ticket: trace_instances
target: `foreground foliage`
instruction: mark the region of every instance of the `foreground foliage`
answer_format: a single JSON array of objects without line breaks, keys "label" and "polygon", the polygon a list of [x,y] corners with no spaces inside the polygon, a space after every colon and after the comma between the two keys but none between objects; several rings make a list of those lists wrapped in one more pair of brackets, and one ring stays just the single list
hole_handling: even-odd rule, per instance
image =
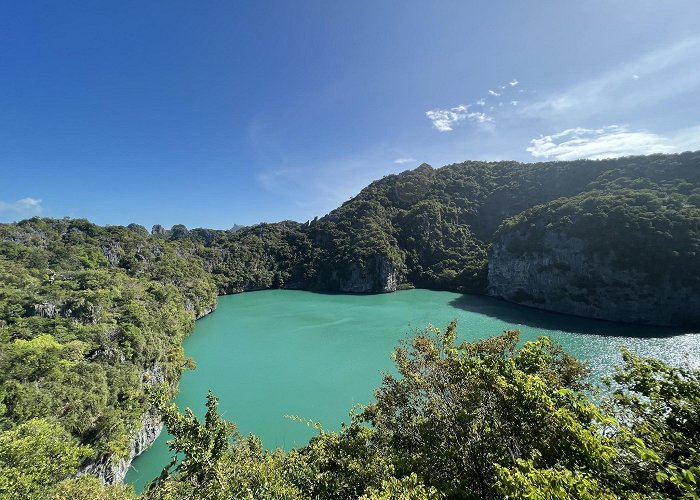
[{"label": "foreground foliage", "polygon": [[[143,493],[144,499],[223,498],[266,499],[488,499],[495,498],[550,499],[697,498],[699,492],[700,462],[700,371],[685,366],[673,367],[653,359],[642,359],[624,351],[624,363],[611,379],[604,399],[587,383],[587,368],[545,337],[520,345],[517,330],[471,343],[458,343],[455,322],[442,331],[430,326],[393,352],[398,375],[387,375],[375,394],[376,398],[337,432],[328,432],[318,426],[319,433],[306,447],[288,452],[265,450],[257,437],[239,435],[234,424],[226,422],[218,414],[218,399],[209,393],[205,418],[201,421],[188,409],[184,415],[169,401],[170,387],[166,384],[150,396],[173,438],[169,443],[174,459]],[[35,418],[0,434],[0,498],[135,498],[129,487],[105,486],[91,476],[73,477],[81,460],[93,451],[80,443],[58,423]]]},{"label": "foreground foliage", "polygon": [[252,498],[473,499],[509,498],[538,499],[697,498],[698,492],[700,421],[700,371],[624,354],[624,365],[615,374],[610,395],[600,405],[591,400],[586,368],[545,337],[518,347],[518,331],[471,343],[457,343],[456,325],[452,322],[444,332],[431,327],[394,352],[398,376],[388,375],[376,393],[376,402],[368,406],[338,433],[322,431],[304,448],[286,453],[264,451],[255,437],[242,437],[218,415],[216,398],[209,393],[205,420],[201,422],[189,411],[181,416],[174,405],[161,404],[166,425],[174,437],[170,450],[184,458],[168,466],[145,494],[149,498]]}]

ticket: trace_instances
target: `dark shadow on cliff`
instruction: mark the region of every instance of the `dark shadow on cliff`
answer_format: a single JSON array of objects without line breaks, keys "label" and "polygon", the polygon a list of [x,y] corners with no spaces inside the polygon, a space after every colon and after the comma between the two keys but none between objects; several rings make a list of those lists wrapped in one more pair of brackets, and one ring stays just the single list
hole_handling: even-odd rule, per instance
[{"label": "dark shadow on cliff", "polygon": [[480,314],[503,321],[516,328],[521,325],[548,330],[562,330],[573,333],[617,337],[655,338],[662,337],[668,337],[688,333],[700,333],[699,329],[638,325],[599,320],[546,311],[521,305],[514,304],[497,298],[474,295],[463,295],[458,298],[450,301],[450,305],[456,308]]}]

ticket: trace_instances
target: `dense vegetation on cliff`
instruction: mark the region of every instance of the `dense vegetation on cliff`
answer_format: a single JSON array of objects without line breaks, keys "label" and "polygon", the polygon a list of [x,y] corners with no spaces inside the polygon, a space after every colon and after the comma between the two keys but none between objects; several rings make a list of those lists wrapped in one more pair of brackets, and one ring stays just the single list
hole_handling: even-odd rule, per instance
[{"label": "dense vegetation on cliff", "polygon": [[614,320],[668,324],[697,324],[700,320],[700,195],[697,176],[698,168],[690,165],[680,172],[664,169],[666,165],[655,162],[648,168],[655,167],[655,179],[640,177],[616,177],[609,173],[591,185],[592,190],[533,207],[504,222],[495,234],[490,262],[489,285],[492,293],[515,301],[559,311]]},{"label": "dense vegetation on cliff", "polygon": [[146,386],[167,382],[173,389],[186,362],[181,347],[182,340],[191,330],[196,317],[215,306],[216,290],[212,279],[188,247],[154,239],[127,228],[101,228],[86,221],[33,219],[14,225],[0,225],[0,424],[4,430],[33,421],[36,426],[50,425],[86,447],[81,448],[81,457],[102,456],[128,457],[133,437],[149,407],[144,392]]},{"label": "dense vegetation on cliff", "polygon": [[[286,222],[222,231],[176,227],[149,231],[139,225],[100,227],[81,219],[35,219],[0,226],[0,443],[0,495],[44,496],[58,481],[63,495],[86,487],[105,492],[89,479],[69,479],[82,464],[96,466],[105,478],[118,477],[114,464],[132,454],[134,437],[152,408],[148,393],[164,384],[167,398],[175,389],[181,372],[189,365],[180,345],[196,318],[215,308],[216,294],[275,287],[349,291],[391,291],[402,285],[484,293],[489,285],[488,267],[495,246],[505,248],[511,260],[529,261],[535,254],[545,255],[553,233],[582,242],[582,257],[593,263],[602,258],[647,284],[651,309],[671,308],[671,302],[686,304],[671,320],[698,324],[699,318],[683,311],[700,311],[694,305],[700,298],[700,153],[525,165],[514,162],[466,162],[435,170],[427,165],[377,181],[327,216],[306,223]],[[294,494],[329,497],[332,490],[379,499],[406,488],[437,496],[465,487],[428,472],[425,451],[412,448],[410,436],[395,439],[400,421],[367,411],[363,416],[375,427],[351,426],[340,434],[323,434],[303,451],[285,455],[264,453],[255,440],[238,439],[232,449],[218,441],[222,456],[250,460],[252,482],[272,473],[270,483]],[[600,471],[536,456],[546,451],[517,444],[522,453],[491,462],[488,477],[506,488],[521,488],[518,484],[588,480]],[[672,384],[657,391],[679,391],[677,411],[690,411],[684,421],[697,425],[697,373],[679,372],[647,362]],[[651,430],[643,421],[632,430],[643,440],[670,439],[661,444],[646,443],[656,454],[667,453],[687,430]],[[625,423],[644,418],[639,407],[665,417],[666,400],[648,409],[637,400],[615,410],[626,411]],[[431,426],[434,408],[416,409],[415,419],[425,419],[425,432],[444,444]],[[181,475],[163,481],[154,494],[167,496],[169,488],[184,488]],[[626,379],[631,390],[654,400],[647,383]],[[581,286],[594,292],[612,285],[593,275]],[[676,292],[664,303],[653,293],[661,285]],[[579,389],[539,374],[558,391]],[[606,480],[588,486],[614,492],[619,490]],[[685,458],[674,456],[669,462],[691,471]],[[165,414],[172,425],[196,425]],[[39,472],[25,464],[45,464]],[[405,415],[410,410],[383,408]],[[553,268],[563,271],[566,264],[554,263]],[[506,348],[504,360],[516,356]],[[401,383],[388,381],[397,392]],[[555,398],[554,405],[570,403]]]},{"label": "dense vegetation on cliff", "polygon": [[[644,279],[668,281],[688,288],[688,294],[700,296],[700,282],[688,278],[699,274],[680,271],[697,265],[695,256],[700,249],[700,152],[591,161],[587,160],[528,164],[513,162],[466,162],[435,169],[427,165],[373,182],[356,196],[326,216],[303,224],[292,222],[264,224],[235,231],[190,230],[178,225],[158,237],[201,244],[207,249],[201,253],[215,277],[220,292],[275,287],[352,291],[391,291],[400,285],[483,293],[489,288],[488,265],[490,248],[520,231],[528,238],[524,245],[511,244],[514,259],[528,260],[532,253],[547,247],[545,235],[557,232],[584,240],[589,258],[614,252],[619,267],[649,275]],[[650,263],[663,262],[662,268]]]},{"label": "dense vegetation on cliff", "polygon": [[650,280],[666,279],[685,286],[695,286],[694,277],[699,276],[700,262],[696,253],[700,247],[700,196],[692,203],[693,194],[678,190],[617,188],[619,189],[595,190],[574,197],[561,199],[536,207],[508,220],[499,230],[499,235],[517,231],[527,237],[516,242],[523,245],[519,248],[512,248],[516,253],[525,255],[543,250],[546,231],[557,232],[585,242],[585,251],[591,258],[596,254],[614,254],[614,264],[621,269],[657,269],[656,273],[647,275]]},{"label": "dense vegetation on cliff", "polygon": [[[384,237],[372,246],[361,240],[353,244],[352,255],[375,252],[391,256],[404,280],[419,287],[484,292],[487,286],[487,252],[494,240],[513,230],[523,229],[532,239],[565,223],[581,229],[575,235],[589,242],[589,252],[621,251],[620,263],[627,268],[650,272],[651,279],[658,279],[673,267],[676,273],[668,275],[672,282],[688,266],[697,266],[696,252],[700,252],[700,153],[686,153],[681,155],[661,155],[604,160],[521,164],[513,162],[469,162],[451,165],[435,170],[427,165],[374,182],[356,197],[322,220],[331,235],[346,235],[343,222],[350,219],[383,230]],[[695,294],[700,293],[700,284],[697,280],[689,284]],[[650,265],[650,261],[664,261],[664,269]],[[644,253],[627,251],[634,247],[646,249]]]}]

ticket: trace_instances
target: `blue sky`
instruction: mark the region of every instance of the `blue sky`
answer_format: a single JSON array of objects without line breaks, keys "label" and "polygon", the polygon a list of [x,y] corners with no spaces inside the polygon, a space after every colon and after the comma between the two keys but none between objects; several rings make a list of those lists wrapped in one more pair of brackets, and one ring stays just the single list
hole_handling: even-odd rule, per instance
[{"label": "blue sky", "polygon": [[86,217],[100,224],[176,224],[221,228],[264,221],[305,220],[329,212],[372,180],[428,162],[435,166],[472,159],[533,161],[700,149],[700,4],[697,0],[479,1],[195,1],[42,2],[28,1],[0,3],[0,221],[10,221],[34,215]]}]

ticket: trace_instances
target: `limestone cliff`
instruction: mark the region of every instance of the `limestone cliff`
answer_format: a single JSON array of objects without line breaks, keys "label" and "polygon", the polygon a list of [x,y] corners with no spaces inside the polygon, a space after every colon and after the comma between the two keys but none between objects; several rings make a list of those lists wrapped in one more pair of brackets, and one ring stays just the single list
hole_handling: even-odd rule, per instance
[{"label": "limestone cliff", "polygon": [[660,325],[700,324],[700,294],[686,285],[673,282],[668,274],[656,272],[658,268],[621,267],[613,246],[606,252],[589,251],[586,241],[555,231],[546,231],[536,247],[529,252],[521,252],[522,245],[532,246],[532,235],[519,231],[502,233],[493,244],[489,255],[488,276],[488,294],[521,304],[563,313],[608,320]]},{"label": "limestone cliff", "polygon": [[351,264],[347,275],[339,277],[335,271],[332,279],[338,279],[338,290],[342,292],[353,293],[390,292],[396,291],[398,284],[398,272],[386,256],[376,255],[366,260],[367,261],[363,267],[356,264]]},{"label": "limestone cliff", "polygon": [[[151,409],[142,416],[140,424],[133,432],[130,443],[128,456],[119,456],[112,454],[103,454],[89,461],[81,467],[79,474],[92,474],[106,484],[118,483],[123,481],[134,458],[149,448],[158,437],[163,427],[160,417],[155,410]],[[157,363],[144,371],[142,375],[143,384],[150,387],[158,386],[166,382],[166,377],[161,367]]]},{"label": "limestone cliff", "polygon": [[133,436],[129,453],[127,457],[120,457],[108,454],[102,455],[91,461],[82,467],[80,471],[81,474],[90,474],[95,476],[106,484],[112,484],[122,482],[124,479],[134,458],[141,454],[144,451],[156,440],[162,430],[163,425],[159,417],[154,414],[149,413],[144,416],[141,426]]}]

